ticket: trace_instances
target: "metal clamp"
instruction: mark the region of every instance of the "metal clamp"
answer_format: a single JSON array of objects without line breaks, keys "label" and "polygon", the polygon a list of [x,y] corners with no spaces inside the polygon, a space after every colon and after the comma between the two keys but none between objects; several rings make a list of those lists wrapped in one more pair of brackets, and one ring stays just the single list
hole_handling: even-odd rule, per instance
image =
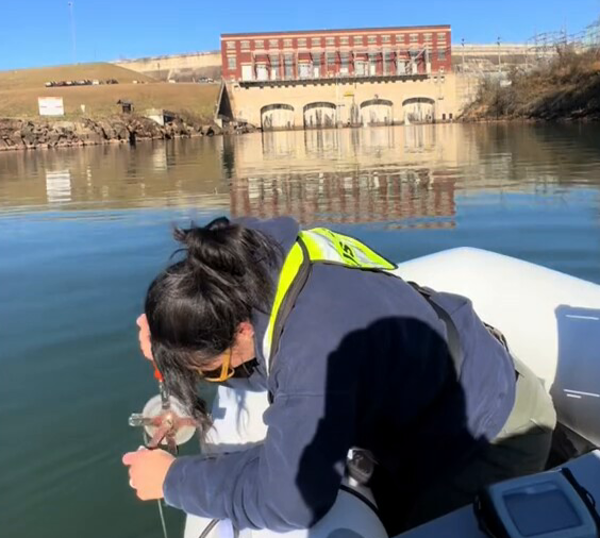
[{"label": "metal clamp", "polygon": [[146,446],[152,450],[164,444],[170,452],[177,454],[177,447],[190,440],[194,435],[196,428],[196,422],[189,416],[181,402],[174,397],[167,394],[160,382],[161,393],[150,399],[146,404],[141,413],[134,413],[130,415],[128,422],[130,427],[143,427],[149,439]]}]

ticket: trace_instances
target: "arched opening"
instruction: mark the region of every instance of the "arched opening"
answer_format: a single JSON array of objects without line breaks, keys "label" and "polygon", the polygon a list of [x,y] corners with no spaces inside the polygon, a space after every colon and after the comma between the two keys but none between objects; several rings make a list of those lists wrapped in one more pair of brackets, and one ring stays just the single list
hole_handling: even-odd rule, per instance
[{"label": "arched opening", "polygon": [[261,108],[261,125],[263,130],[290,129],[294,128],[294,107],[287,104],[276,103],[274,104],[267,105]]},{"label": "arched opening", "polygon": [[360,108],[361,123],[364,125],[393,125],[393,102],[389,100],[376,98],[362,102]]},{"label": "arched opening", "polygon": [[303,111],[304,128],[328,128],[335,127],[337,123],[337,109],[335,104],[328,102],[313,102],[304,106]]},{"label": "arched opening", "polygon": [[432,98],[418,97],[406,99],[403,103],[403,110],[404,120],[406,124],[415,123],[431,123],[435,122],[435,102]]}]

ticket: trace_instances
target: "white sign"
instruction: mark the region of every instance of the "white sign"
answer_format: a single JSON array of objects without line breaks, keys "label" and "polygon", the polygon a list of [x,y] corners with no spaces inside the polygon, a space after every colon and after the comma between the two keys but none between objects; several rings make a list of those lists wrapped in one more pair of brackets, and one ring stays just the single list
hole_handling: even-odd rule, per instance
[{"label": "white sign", "polygon": [[39,113],[42,116],[64,116],[64,106],[62,97],[38,97]]}]

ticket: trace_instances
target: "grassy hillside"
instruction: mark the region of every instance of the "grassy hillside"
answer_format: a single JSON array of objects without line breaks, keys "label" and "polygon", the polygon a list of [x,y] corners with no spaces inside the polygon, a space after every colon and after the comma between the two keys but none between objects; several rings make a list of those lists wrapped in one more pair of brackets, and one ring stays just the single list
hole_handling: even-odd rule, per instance
[{"label": "grassy hillside", "polygon": [[[178,84],[160,83],[149,77],[115,65],[99,63],[4,72],[0,72],[0,117],[23,118],[38,118],[38,97],[63,97],[67,118],[74,118],[83,116],[95,118],[110,116],[120,112],[116,102],[121,99],[132,101],[138,114],[149,108],[162,108],[178,112],[185,112],[201,118],[212,118],[220,85]],[[51,80],[110,79],[117,79],[120,83],[115,85],[45,88],[44,83]],[[146,84],[132,84],[133,80],[149,82]],[[85,105],[85,115],[81,110],[81,105]]]},{"label": "grassy hillside", "polygon": [[600,50],[577,52],[568,49],[561,51],[553,61],[530,72],[513,72],[510,77],[510,85],[500,87],[497,83],[490,81],[483,84],[475,102],[467,108],[463,117],[467,119],[537,119],[546,120],[579,119],[600,120]]}]

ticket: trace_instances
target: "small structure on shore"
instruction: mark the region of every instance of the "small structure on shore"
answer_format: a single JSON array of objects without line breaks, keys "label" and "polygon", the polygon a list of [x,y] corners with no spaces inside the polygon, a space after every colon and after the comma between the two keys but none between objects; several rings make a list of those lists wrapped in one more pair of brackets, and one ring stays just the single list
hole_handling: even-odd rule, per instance
[{"label": "small structure on shore", "polygon": [[132,101],[120,99],[117,101],[117,105],[120,105],[122,114],[132,114],[134,110],[134,107]]},{"label": "small structure on shore", "polygon": [[158,109],[149,109],[144,112],[144,117],[151,119],[157,123],[162,126],[175,120],[177,116],[174,112],[162,109]]}]

